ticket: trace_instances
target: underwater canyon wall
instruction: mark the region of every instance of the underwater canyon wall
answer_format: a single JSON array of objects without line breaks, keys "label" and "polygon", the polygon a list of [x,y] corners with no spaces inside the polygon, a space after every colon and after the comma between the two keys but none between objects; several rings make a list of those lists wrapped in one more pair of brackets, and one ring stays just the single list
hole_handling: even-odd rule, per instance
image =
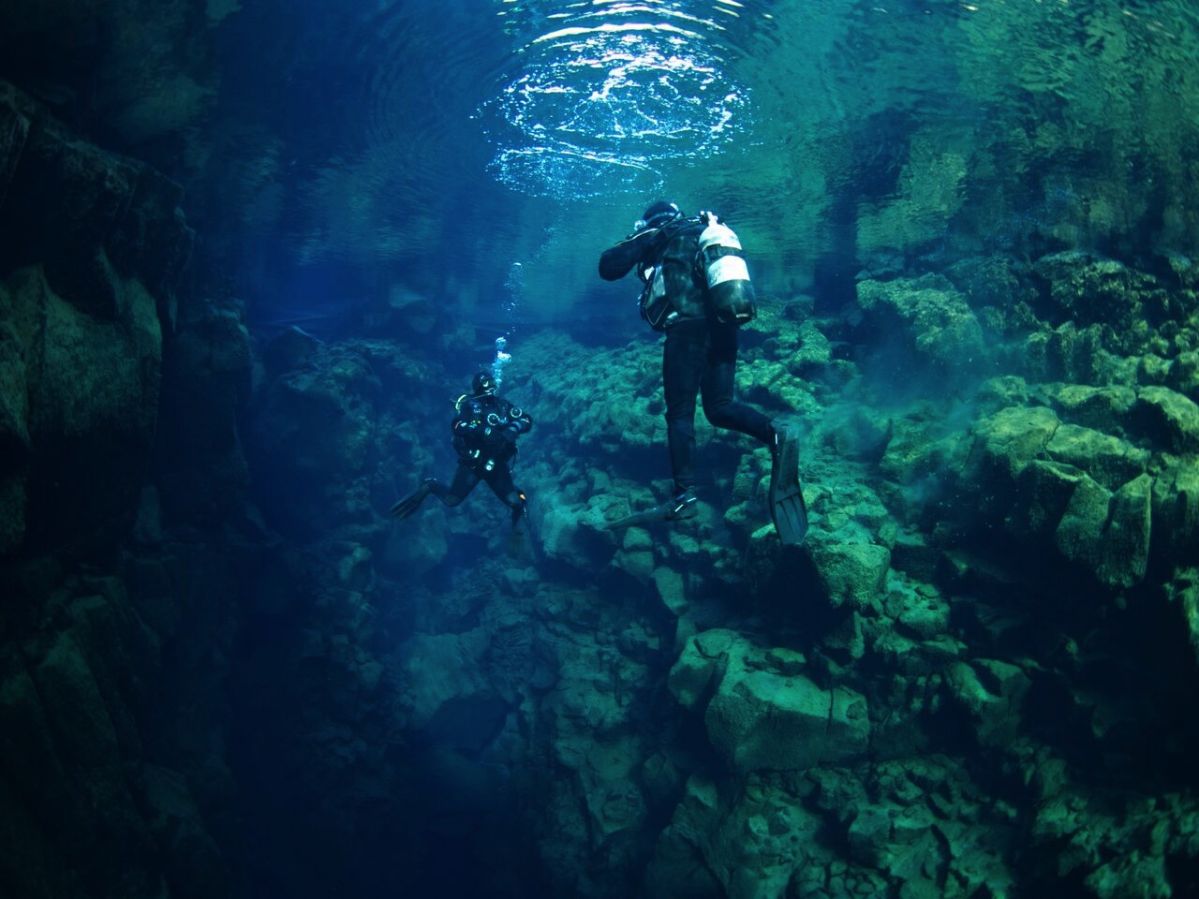
[{"label": "underwater canyon wall", "polygon": [[[480,338],[445,316],[415,322],[400,308],[367,339],[322,342],[294,329],[252,348],[237,301],[208,298],[183,267],[192,241],[176,183],[91,141],[167,163],[205,157],[205,142],[188,130],[216,88],[203,51],[179,52],[193,26],[229,3],[110,4],[127,23],[165,9],[162,27],[122,29],[110,55],[91,5],[43,4],[42,10],[90,21],[44,58],[101,64],[99,100],[68,91],[54,108],[80,111],[88,136],[13,89],[0,92],[0,576],[0,893],[19,896],[495,895],[770,897],[1196,894],[1199,890],[1199,807],[1192,767],[1199,595],[1199,333],[1196,267],[1182,255],[1107,257],[1059,250],[1078,243],[1127,250],[1131,228],[1149,217],[1181,246],[1196,233],[1184,181],[1193,161],[1105,198],[1129,160],[1117,155],[1092,183],[1045,177],[1066,212],[1050,207],[1010,256],[913,257],[948,231],[966,232],[956,255],[992,247],[965,228],[991,184],[976,175],[997,161],[1055,158],[1077,121],[1030,104],[1027,124],[975,159],[934,128],[913,141],[896,197],[880,196],[846,226],[871,264],[827,315],[810,295],[771,296],[745,339],[740,387],[746,399],[805,425],[804,475],[815,527],[804,553],[781,552],[765,522],[766,455],[701,427],[704,509],[693,526],[610,534],[603,522],[660,496],[666,467],[657,350],[645,334],[626,344],[551,329],[522,337],[506,390],[537,418],[517,470],[533,501],[534,556],[508,556],[505,513],[483,489],[461,509],[394,524],[386,508],[422,475],[449,473],[446,421],[464,375],[433,360]],[[229,215],[278,213],[282,166],[277,135],[253,176],[264,199]],[[763,165],[768,191],[790,197]],[[56,27],[25,33],[32,48]]]},{"label": "underwater canyon wall", "polygon": [[[291,620],[292,653],[308,655],[301,689],[288,693],[307,723],[280,741],[302,757],[308,802],[325,810],[312,841],[340,855],[358,891],[418,888],[503,895],[654,896],[1187,895],[1197,884],[1199,802],[1193,771],[1199,525],[1198,271],[1176,256],[1151,273],[1087,253],[1051,253],[1026,263],[1004,257],[968,257],[942,270],[858,281],[847,315],[815,316],[811,297],[772,298],[744,335],[741,394],[774,415],[792,415],[807,431],[803,470],[813,529],[802,552],[779,548],[764,510],[769,458],[700,425],[703,511],[693,524],[611,533],[603,524],[655,499],[646,473],[666,473],[657,348],[651,340],[599,347],[552,328],[522,339],[504,390],[537,421],[522,447],[517,482],[530,494],[535,555],[508,555],[505,511],[482,490],[459,509],[426,508],[419,521],[390,523],[385,510],[423,475],[447,476],[453,461],[444,435],[459,374],[412,362],[402,340],[353,340],[324,345],[293,331],[276,341],[276,367],[258,393],[251,464],[292,486],[263,507],[294,523],[315,573],[310,623]],[[357,836],[382,820],[410,854],[399,870],[361,874],[385,847]]]},{"label": "underwater canyon wall", "polygon": [[147,165],[96,147],[13,86],[0,82],[0,210],[5,236],[0,255],[0,490],[0,576],[4,584],[0,615],[0,818],[4,831],[0,884],[6,896],[214,896],[227,894],[229,865],[210,832],[231,832],[230,778],[220,741],[227,719],[222,656],[233,642],[240,577],[253,566],[228,537],[217,550],[197,535],[240,503],[244,477],[233,416],[249,381],[249,340],[236,312],[216,310],[178,290],[195,239],[180,210],[182,188]]}]

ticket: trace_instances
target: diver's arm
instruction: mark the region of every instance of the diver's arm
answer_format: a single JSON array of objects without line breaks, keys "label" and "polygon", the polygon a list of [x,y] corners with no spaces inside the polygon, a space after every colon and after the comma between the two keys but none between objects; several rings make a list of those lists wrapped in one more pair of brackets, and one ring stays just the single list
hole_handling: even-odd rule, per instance
[{"label": "diver's arm", "polygon": [[451,424],[452,438],[452,445],[460,457],[466,455],[470,449],[469,443],[477,439],[479,421],[472,416],[469,404],[463,404]]},{"label": "diver's arm", "polygon": [[614,281],[624,277],[638,261],[651,253],[656,245],[656,239],[660,233],[660,229],[655,228],[643,230],[629,237],[602,253],[599,263],[599,275],[605,280]]},{"label": "diver's arm", "polygon": [[517,435],[526,433],[532,428],[532,420],[530,415],[521,408],[510,406],[508,415],[509,421],[508,427]]}]

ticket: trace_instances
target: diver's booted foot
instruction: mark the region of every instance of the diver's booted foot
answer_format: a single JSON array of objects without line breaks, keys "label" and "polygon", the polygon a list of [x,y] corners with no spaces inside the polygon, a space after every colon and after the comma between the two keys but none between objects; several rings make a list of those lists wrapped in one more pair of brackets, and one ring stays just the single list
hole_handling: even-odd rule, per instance
[{"label": "diver's booted foot", "polygon": [[808,527],[808,518],[799,475],[799,433],[794,427],[777,423],[774,427],[774,440],[771,446],[772,466],[769,494],[769,503],[772,519],[782,544],[796,547],[803,543]]},{"label": "diver's booted foot", "polygon": [[610,522],[605,526],[611,531],[650,523],[666,521],[682,521],[692,518],[698,513],[697,500],[692,490],[688,488],[670,500],[652,508],[632,514],[624,518]]},{"label": "diver's booted foot", "polygon": [[679,521],[692,518],[698,513],[697,499],[692,490],[689,488],[676,495],[670,504],[670,508],[666,516],[666,520]]},{"label": "diver's booted foot", "polygon": [[390,515],[398,519],[407,518],[416,512],[431,492],[432,479],[425,479],[417,490],[408,496],[396,502],[390,509]]}]

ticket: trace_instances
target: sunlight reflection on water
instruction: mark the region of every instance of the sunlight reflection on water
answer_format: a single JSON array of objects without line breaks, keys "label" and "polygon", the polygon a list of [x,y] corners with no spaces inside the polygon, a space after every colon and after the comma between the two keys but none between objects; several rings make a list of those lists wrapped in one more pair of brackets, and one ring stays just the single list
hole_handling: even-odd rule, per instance
[{"label": "sunlight reflection on water", "polygon": [[480,112],[497,147],[490,169],[501,182],[530,194],[577,199],[611,191],[614,186],[651,193],[661,186],[660,166],[667,160],[708,158],[752,127],[750,90],[731,73],[727,62],[735,50],[733,25],[749,12],[745,5],[726,0],[700,13],[695,2],[601,2],[585,4],[553,0],[527,0],[522,4],[502,3],[507,30],[516,43],[513,69],[507,73],[497,96],[486,102]]}]

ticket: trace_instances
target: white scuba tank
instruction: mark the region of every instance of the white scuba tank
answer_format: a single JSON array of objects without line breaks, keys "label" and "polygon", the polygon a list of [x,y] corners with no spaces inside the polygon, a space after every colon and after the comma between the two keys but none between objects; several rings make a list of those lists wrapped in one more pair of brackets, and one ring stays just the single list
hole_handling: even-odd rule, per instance
[{"label": "white scuba tank", "polygon": [[721,323],[745,324],[756,316],[756,298],[738,238],[733,230],[721,222],[713,212],[702,212],[699,217],[706,222],[706,226],[699,236],[697,261],[706,282],[711,314]]}]

